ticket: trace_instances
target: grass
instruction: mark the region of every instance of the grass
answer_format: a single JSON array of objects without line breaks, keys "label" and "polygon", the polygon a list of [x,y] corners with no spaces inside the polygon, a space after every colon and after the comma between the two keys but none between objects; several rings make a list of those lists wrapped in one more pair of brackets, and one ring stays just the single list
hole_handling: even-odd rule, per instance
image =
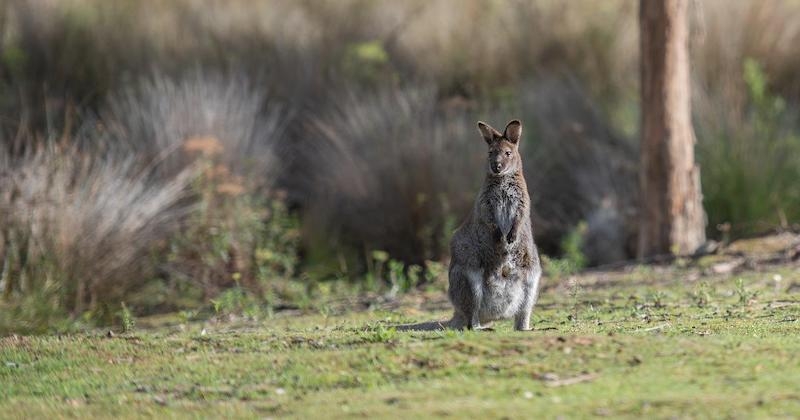
[{"label": "grass", "polygon": [[477,415],[519,417],[527,416],[580,418],[596,415],[619,417],[791,417],[800,414],[800,396],[795,383],[800,371],[800,300],[797,293],[800,276],[797,266],[776,266],[729,276],[704,276],[699,268],[640,267],[622,272],[591,273],[563,280],[549,279],[536,311],[533,332],[512,332],[510,323],[498,323],[494,332],[402,332],[393,327],[401,323],[447,318],[447,305],[441,290],[404,296],[401,301],[366,312],[325,305],[325,310],[297,315],[275,315],[259,321],[213,321],[183,324],[179,317],[137,320],[142,329],[109,337],[104,332],[44,337],[8,337],[0,340],[0,412],[5,416],[50,417],[298,417],[432,417]]}]

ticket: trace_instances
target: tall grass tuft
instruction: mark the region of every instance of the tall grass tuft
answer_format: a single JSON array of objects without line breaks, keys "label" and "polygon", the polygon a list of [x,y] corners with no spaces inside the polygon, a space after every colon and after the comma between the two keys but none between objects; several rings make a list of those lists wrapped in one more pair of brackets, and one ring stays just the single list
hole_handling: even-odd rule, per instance
[{"label": "tall grass tuft", "polygon": [[101,131],[93,141],[97,144],[107,144],[116,154],[134,154],[155,162],[159,176],[168,178],[190,166],[196,168],[190,199],[199,205],[186,221],[186,226],[171,240],[168,258],[164,265],[166,290],[158,304],[172,306],[190,296],[206,302],[227,287],[239,285],[259,294],[267,293],[275,277],[290,276],[296,263],[296,243],[299,239],[295,223],[285,207],[285,193],[278,189],[278,180],[288,166],[290,157],[285,150],[288,143],[286,128],[290,116],[282,105],[274,102],[245,77],[232,78],[195,72],[178,79],[157,75],[143,80],[137,85],[111,97],[98,120]]},{"label": "tall grass tuft", "polygon": [[635,256],[637,177],[637,149],[634,140],[625,137],[609,125],[608,119],[587,91],[573,78],[544,78],[523,89],[520,98],[520,110],[532,127],[527,130],[529,138],[521,145],[533,203],[534,227],[540,245],[551,254],[560,253],[564,239],[582,223],[582,249],[591,264],[600,264],[624,260]]},{"label": "tall grass tuft", "polygon": [[276,280],[292,276],[296,263],[299,232],[284,203],[286,195],[275,187],[282,166],[277,151],[283,139],[283,114],[244,80],[197,75],[177,80],[156,76],[111,98],[106,112],[86,120],[76,132],[12,154],[4,147],[0,152],[0,286],[3,291],[0,331],[40,331],[58,319],[84,319],[101,323],[116,322],[124,300],[128,312],[174,309],[205,304],[225,288],[236,285],[277,302],[282,297],[274,291]]},{"label": "tall grass tuft", "polygon": [[268,189],[273,186],[269,183],[279,174],[281,162],[278,157],[281,147],[287,143],[284,134],[287,117],[283,106],[268,100],[265,92],[259,89],[245,77],[228,77],[206,74],[197,71],[177,79],[156,74],[110,97],[100,112],[97,124],[89,127],[96,135],[91,140],[117,154],[140,156],[157,162],[158,169],[164,171],[179,171],[197,160],[212,161],[234,175],[255,175],[247,179],[249,189]]},{"label": "tall grass tuft", "polygon": [[439,260],[447,254],[448,238],[471,204],[474,193],[482,178],[482,159],[485,146],[474,128],[475,121],[458,109],[446,109],[440,106],[433,90],[413,88],[387,90],[374,94],[359,94],[352,92],[339,96],[325,114],[308,121],[309,138],[303,145],[300,158],[308,169],[296,175],[307,180],[306,224],[312,239],[327,242],[326,246],[336,250],[345,245],[356,252],[356,259],[368,259],[372,250],[386,251],[395,259],[422,266],[427,259]]},{"label": "tall grass tuft", "polygon": [[185,202],[191,177],[190,171],[182,171],[169,180],[156,179],[150,172],[139,170],[132,160],[116,160],[103,156],[88,156],[74,148],[50,145],[12,161],[4,150],[0,150],[0,173],[3,173],[0,200],[0,254],[3,295],[5,304],[0,319],[0,331],[7,330],[11,324],[18,331],[45,329],[50,322],[69,315],[76,316],[88,311],[93,318],[109,321],[120,302],[131,292],[143,286],[154,273],[157,265],[152,253],[164,248],[171,235],[176,232],[191,206]]}]

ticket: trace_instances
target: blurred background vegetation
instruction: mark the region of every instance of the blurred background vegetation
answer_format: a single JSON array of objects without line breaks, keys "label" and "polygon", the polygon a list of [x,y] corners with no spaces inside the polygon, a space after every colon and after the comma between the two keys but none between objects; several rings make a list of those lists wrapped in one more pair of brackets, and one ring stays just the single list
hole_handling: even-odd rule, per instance
[{"label": "blurred background vegetation", "polygon": [[[534,210],[534,228],[550,273],[557,276],[583,267],[629,260],[635,255],[639,105],[637,1],[349,0],[175,0],[163,3],[131,0],[2,0],[0,8],[0,333],[63,330],[79,325],[127,323],[131,316],[171,311],[193,316],[203,312],[233,311],[258,316],[280,308],[303,307],[333,290],[398,292],[416,287],[443,287],[450,235],[467,213],[483,176],[484,147],[474,125],[477,118],[500,125],[514,116],[526,124],[523,154]],[[795,51],[800,39],[800,1],[708,0],[690,3],[693,112],[709,236],[723,241],[779,230],[797,229],[800,218],[800,119],[800,56]]]}]

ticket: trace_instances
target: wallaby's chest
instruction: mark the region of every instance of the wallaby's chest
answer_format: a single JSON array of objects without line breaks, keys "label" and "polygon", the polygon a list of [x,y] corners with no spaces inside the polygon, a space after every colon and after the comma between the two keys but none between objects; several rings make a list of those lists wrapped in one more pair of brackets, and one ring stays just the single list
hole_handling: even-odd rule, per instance
[{"label": "wallaby's chest", "polygon": [[510,226],[518,216],[518,214],[524,207],[525,193],[518,184],[513,182],[501,182],[494,185],[490,185],[485,191],[482,197],[482,204],[485,210],[484,214],[492,218],[495,223],[499,226]]},{"label": "wallaby's chest", "polygon": [[515,217],[520,207],[521,201],[519,198],[509,194],[505,191],[500,192],[494,206],[494,214],[497,224],[504,227],[512,224],[516,217]]}]

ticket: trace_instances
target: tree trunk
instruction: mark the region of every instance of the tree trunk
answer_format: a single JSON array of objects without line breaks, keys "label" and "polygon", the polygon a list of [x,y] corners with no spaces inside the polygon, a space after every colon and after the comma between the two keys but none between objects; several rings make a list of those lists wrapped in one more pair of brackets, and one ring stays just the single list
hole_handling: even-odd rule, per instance
[{"label": "tree trunk", "polygon": [[641,206],[640,210],[639,257],[644,258],[660,255],[692,253],[705,242],[705,216],[702,205],[699,170],[695,163],[694,154],[695,139],[691,123],[687,9],[689,0],[640,0],[640,30],[642,131],[640,170]]}]

